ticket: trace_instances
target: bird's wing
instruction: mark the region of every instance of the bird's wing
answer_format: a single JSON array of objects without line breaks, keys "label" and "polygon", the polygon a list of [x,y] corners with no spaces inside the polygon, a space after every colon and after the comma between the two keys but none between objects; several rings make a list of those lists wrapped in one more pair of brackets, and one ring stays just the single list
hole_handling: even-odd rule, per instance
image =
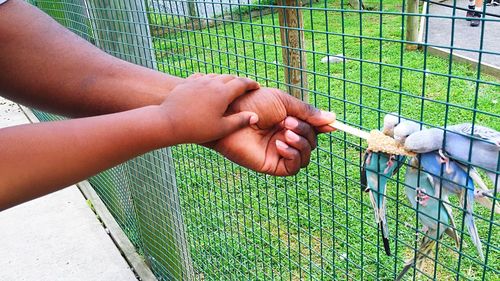
[{"label": "bird's wing", "polygon": [[500,148],[500,132],[488,127],[477,125],[472,126],[472,124],[468,123],[462,123],[464,124],[459,124],[448,127],[449,130],[462,134],[466,136],[471,136],[471,135],[475,137],[491,143]]}]

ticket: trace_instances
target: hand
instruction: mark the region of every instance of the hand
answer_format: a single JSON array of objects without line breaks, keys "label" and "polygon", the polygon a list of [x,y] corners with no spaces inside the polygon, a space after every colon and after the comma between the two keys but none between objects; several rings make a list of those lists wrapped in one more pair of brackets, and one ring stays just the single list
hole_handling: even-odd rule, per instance
[{"label": "hand", "polygon": [[204,75],[191,75],[184,83],[176,86],[167,96],[164,101],[160,106],[160,114],[166,120],[169,125],[165,132],[175,144],[186,143],[203,143],[219,139],[243,127],[254,124],[258,121],[258,117],[255,113],[244,110],[227,114],[228,107],[235,99],[251,91],[259,88],[259,84],[251,79],[245,78],[241,78],[231,75],[214,75],[216,74]]},{"label": "hand", "polygon": [[335,114],[323,112],[295,98],[276,89],[262,88],[240,97],[230,106],[230,112],[251,111],[258,114],[259,120],[255,125],[238,130],[223,138],[205,145],[214,149],[236,163],[256,171],[279,176],[287,176],[295,174],[309,163],[311,150],[316,147],[316,132],[327,132],[335,130],[327,125],[335,120]]}]

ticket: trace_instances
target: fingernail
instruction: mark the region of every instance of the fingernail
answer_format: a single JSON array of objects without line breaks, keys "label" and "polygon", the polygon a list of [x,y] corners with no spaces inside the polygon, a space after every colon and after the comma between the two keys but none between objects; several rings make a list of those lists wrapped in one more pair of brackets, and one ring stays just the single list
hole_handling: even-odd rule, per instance
[{"label": "fingernail", "polygon": [[336,118],[336,114],[332,112],[322,111],[321,112],[321,117],[327,120],[329,120],[333,122]]},{"label": "fingernail", "polygon": [[287,149],[289,146],[285,143],[279,140],[274,141],[276,142],[276,146],[279,148],[283,149]]},{"label": "fingernail", "polygon": [[250,117],[249,124],[252,125],[253,125],[257,123],[259,119],[257,115],[253,115]]},{"label": "fingernail", "polygon": [[300,139],[300,138],[297,134],[290,130],[287,130],[285,133],[286,138],[290,141],[295,142],[299,141]]},{"label": "fingernail", "polygon": [[294,118],[289,117],[285,119],[285,127],[288,129],[293,129],[298,127],[298,121]]}]

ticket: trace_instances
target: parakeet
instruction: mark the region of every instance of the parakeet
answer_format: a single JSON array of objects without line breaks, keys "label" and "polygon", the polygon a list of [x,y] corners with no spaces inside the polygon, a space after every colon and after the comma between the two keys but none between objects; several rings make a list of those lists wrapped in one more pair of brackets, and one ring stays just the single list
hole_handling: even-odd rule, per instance
[{"label": "parakeet", "polygon": [[404,145],[405,138],[417,131],[420,131],[422,127],[419,123],[405,118],[400,116],[396,113],[389,113],[384,116],[384,119],[382,132],[387,135],[394,138],[394,139]]},{"label": "parakeet", "polygon": [[383,132],[386,135],[393,137],[394,135],[394,128],[401,122],[402,118],[396,113],[389,113],[384,116],[382,133]]},{"label": "parakeet", "polygon": [[444,233],[448,234],[454,240],[457,247],[459,246],[459,237],[457,233],[451,210],[445,203],[435,196],[434,178],[427,173],[417,169],[418,165],[416,158],[412,158],[405,174],[405,193],[413,207],[418,213],[418,220],[423,226],[424,235],[421,240],[420,245],[416,252],[415,257],[408,261],[396,279],[400,281],[410,268],[415,265],[420,272],[424,269],[422,267],[425,257],[429,257],[436,244],[436,240],[441,239]]},{"label": "parakeet", "polygon": [[386,187],[388,179],[394,175],[399,169],[405,160],[405,157],[397,155],[391,155],[367,151],[365,152],[364,161],[361,170],[361,183],[365,192],[368,192],[373,209],[374,207],[375,221],[380,227],[382,231],[384,249],[387,255],[391,255],[388,238],[389,234],[386,217]]},{"label": "parakeet", "polygon": [[475,187],[472,179],[468,174],[458,163],[450,159],[446,164],[446,168],[443,167],[445,162],[437,151],[431,152],[420,154],[420,162],[422,169],[432,177],[432,184],[434,187],[434,196],[439,198],[441,190],[443,192],[441,198],[448,203],[448,194],[464,195],[462,199],[462,205],[465,210],[465,222],[468,231],[471,237],[472,242],[476,247],[479,255],[484,261],[484,256],[480,239],[474,220],[473,213],[473,205],[476,193],[475,192]]},{"label": "parakeet", "polygon": [[409,136],[414,133],[419,131],[423,128],[425,128],[418,123],[410,120],[404,120],[398,124],[394,129],[394,133],[393,138],[397,141],[402,144],[404,144],[408,136]]},{"label": "parakeet", "polygon": [[[441,149],[451,158],[464,163],[468,163],[479,168],[484,169],[488,176],[493,182],[497,191],[500,192],[500,178],[498,174],[500,171],[500,132],[494,130],[490,128],[478,125],[474,125],[474,129],[471,124],[464,123],[448,127],[446,131],[436,128],[427,129],[413,133],[406,140],[404,144],[406,149],[419,153],[423,153]],[[446,135],[446,142],[443,148],[443,140]],[[469,154],[471,157],[469,162]]]}]

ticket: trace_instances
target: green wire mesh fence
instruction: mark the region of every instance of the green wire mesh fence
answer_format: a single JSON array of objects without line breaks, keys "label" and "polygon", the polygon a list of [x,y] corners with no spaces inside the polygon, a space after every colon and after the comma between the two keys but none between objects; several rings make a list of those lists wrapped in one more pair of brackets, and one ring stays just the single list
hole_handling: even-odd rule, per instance
[{"label": "green wire mesh fence", "polygon": [[[255,79],[265,86],[279,88],[307,101],[319,108],[336,112],[338,119],[365,130],[381,128],[384,116],[391,112],[433,128],[467,122],[500,130],[500,8],[483,3],[479,27],[470,27],[466,17],[468,1],[420,2],[414,0],[358,1],[247,1],[243,0],[167,1],[62,0],[58,1],[31,1],[71,30],[114,56],[177,76],[186,77],[194,73],[230,73]],[[461,238],[457,246],[451,238],[434,239],[421,227],[419,205],[413,206],[405,194],[405,171],[412,169],[406,163],[388,182],[385,199],[391,256],[385,254],[383,236],[374,220],[370,199],[361,183],[360,169],[366,144],[358,138],[337,132],[320,136],[309,166],[293,177],[281,178],[259,174],[235,165],[209,149],[194,145],[184,145],[152,152],[93,177],[91,183],[125,232],[160,280],[196,279],[201,280],[391,280],[396,278],[406,262],[417,254],[422,236],[436,242],[420,266],[411,268],[404,278],[410,280],[444,279],[485,280],[500,280],[499,229],[494,209],[476,205],[473,213],[484,254],[482,259],[471,240],[466,223],[467,212],[456,195],[445,205],[453,211],[456,231]],[[51,120],[57,117],[36,111],[41,120]],[[487,196],[494,205],[500,196],[495,191]]]}]

